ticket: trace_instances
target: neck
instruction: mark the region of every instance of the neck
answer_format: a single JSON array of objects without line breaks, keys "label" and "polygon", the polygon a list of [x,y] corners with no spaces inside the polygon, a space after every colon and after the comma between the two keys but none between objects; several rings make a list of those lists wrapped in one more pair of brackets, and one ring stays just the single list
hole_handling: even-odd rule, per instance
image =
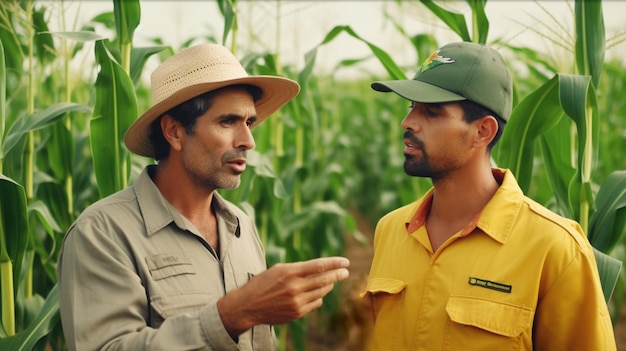
[{"label": "neck", "polygon": [[478,170],[470,170],[466,172],[459,171],[446,177],[446,178],[433,181],[435,190],[429,217],[433,217],[453,223],[456,222],[467,222],[477,214],[489,201],[498,189],[499,185],[493,175],[490,167],[483,167]]},{"label": "neck", "polygon": [[194,181],[190,179],[187,173],[181,171],[182,167],[173,167],[166,162],[162,162],[156,167],[156,171],[152,177],[155,184],[163,196],[184,216],[193,222],[200,220],[208,215],[210,216],[214,190],[199,186]]}]

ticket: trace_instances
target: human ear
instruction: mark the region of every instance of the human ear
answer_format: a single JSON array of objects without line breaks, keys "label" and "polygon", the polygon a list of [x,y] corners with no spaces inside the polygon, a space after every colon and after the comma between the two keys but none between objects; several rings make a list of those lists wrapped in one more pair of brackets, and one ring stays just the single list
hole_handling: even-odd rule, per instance
[{"label": "human ear", "polygon": [[477,147],[487,147],[491,142],[496,135],[498,130],[498,123],[495,117],[490,115],[487,115],[482,118],[476,121],[476,126],[475,143]]},{"label": "human ear", "polygon": [[182,148],[182,137],[183,139],[182,127],[170,114],[166,114],[161,118],[160,123],[164,138],[167,140],[173,150],[180,151]]}]

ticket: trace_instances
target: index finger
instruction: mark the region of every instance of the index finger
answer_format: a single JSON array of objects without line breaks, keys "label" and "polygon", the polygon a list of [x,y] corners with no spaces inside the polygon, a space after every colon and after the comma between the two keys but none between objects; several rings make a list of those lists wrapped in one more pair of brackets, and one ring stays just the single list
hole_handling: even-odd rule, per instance
[{"label": "index finger", "polygon": [[307,276],[313,274],[317,274],[337,269],[346,268],[348,267],[350,263],[348,259],[344,257],[338,256],[332,257],[322,257],[313,259],[306,261],[292,263],[296,266],[297,271],[296,275],[303,276]]}]

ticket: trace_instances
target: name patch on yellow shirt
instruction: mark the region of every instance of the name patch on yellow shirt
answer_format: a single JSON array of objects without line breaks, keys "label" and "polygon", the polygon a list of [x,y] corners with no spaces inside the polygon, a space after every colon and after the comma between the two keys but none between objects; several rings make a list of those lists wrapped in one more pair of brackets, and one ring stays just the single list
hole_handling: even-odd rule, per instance
[{"label": "name patch on yellow shirt", "polygon": [[512,289],[512,286],[510,285],[505,284],[491,281],[473,277],[469,277],[469,284],[472,285],[503,292],[507,293],[511,293]]}]

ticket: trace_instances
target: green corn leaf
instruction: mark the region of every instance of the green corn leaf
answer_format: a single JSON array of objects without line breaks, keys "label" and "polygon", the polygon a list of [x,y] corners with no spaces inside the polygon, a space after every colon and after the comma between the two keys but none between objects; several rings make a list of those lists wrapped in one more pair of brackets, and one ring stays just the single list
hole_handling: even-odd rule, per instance
[{"label": "green corn leaf", "polygon": [[33,114],[21,117],[15,121],[7,131],[0,150],[0,158],[3,158],[21,139],[26,134],[31,131],[38,130],[48,126],[56,122],[66,114],[72,112],[90,112],[91,110],[89,106],[83,104],[69,103],[58,103],[49,107],[42,111],[37,112]]},{"label": "green corn leaf", "polygon": [[574,176],[576,171],[572,164],[571,155],[571,135],[570,128],[571,124],[569,120],[565,118],[561,118],[556,127],[546,131],[540,138],[541,148],[545,166],[550,169],[545,172],[550,186],[549,192],[553,193],[559,210],[560,214],[568,218],[573,218],[573,211],[569,199],[569,185]]},{"label": "green corn leaf", "polygon": [[263,178],[267,178],[273,183],[273,195],[281,199],[289,197],[290,195],[286,190],[282,180],[277,175],[272,162],[268,155],[259,152],[255,150],[250,150],[248,153],[247,161],[249,165],[253,167],[253,174],[248,174],[244,173],[246,179],[242,179],[242,184],[246,185],[238,191],[242,194],[241,198],[243,199],[247,198],[251,190],[252,182],[246,180],[254,175]]},{"label": "green corn leaf", "polygon": [[[560,103],[565,113],[575,122],[578,136],[578,163],[579,169],[583,169],[588,166],[584,164],[583,155],[586,149],[595,153],[589,156],[593,159],[597,159],[598,122],[596,94],[595,90],[591,84],[590,77],[577,75],[559,74],[559,87]],[[593,145],[586,145],[589,143],[593,143]]]},{"label": "green corn leaf", "polygon": [[220,11],[223,16],[224,20],[224,27],[222,39],[222,44],[225,44],[228,36],[234,26],[236,29],[236,20],[237,20],[235,8],[236,4],[236,0],[217,0]]},{"label": "green corn leaf", "polygon": [[46,13],[47,7],[43,6],[37,9],[34,9],[32,16],[33,26],[36,33],[33,39],[35,48],[35,53],[37,58],[42,65],[46,65],[53,61],[56,58],[54,41],[48,30],[48,25],[44,17]]},{"label": "green corn leaf", "polygon": [[[6,65],[5,69],[19,73],[23,72],[24,54],[21,47],[20,39],[16,33],[14,26],[13,12],[10,10],[0,8],[6,17],[6,21],[2,21],[4,25],[0,25],[0,41],[3,47],[3,60],[6,61]],[[11,6],[11,2],[2,1],[0,3],[0,7],[7,6]]]},{"label": "green corn leaf", "polygon": [[423,4],[434,14],[440,19],[454,32],[460,37],[462,41],[472,42],[465,19],[463,15],[449,11],[441,7],[436,4],[431,0],[421,0],[422,4]]},{"label": "green corn leaf", "polygon": [[4,338],[0,338],[0,350],[23,351],[28,351],[33,350],[37,342],[42,338],[49,334],[59,322],[59,296],[58,287],[56,284],[50,291],[46,299],[44,304],[39,313],[28,326],[25,330],[23,330],[12,336]]},{"label": "green corn leaf", "polygon": [[397,65],[390,55],[380,48],[379,47],[364,39],[354,32],[354,30],[348,26],[344,28],[345,32],[354,38],[366,44],[370,49],[375,56],[381,63],[392,79],[407,79],[406,74]]},{"label": "green corn leaf", "polygon": [[36,214],[40,222],[46,231],[51,235],[54,231],[59,232],[63,232],[60,226],[44,202],[39,200],[36,200],[29,204],[28,207],[29,212]]},{"label": "green corn leaf", "polygon": [[323,214],[329,214],[341,217],[347,215],[346,211],[334,201],[318,201],[306,206],[303,210],[298,213],[288,215],[284,217],[283,226],[286,233],[293,233],[301,230],[321,216]]},{"label": "green corn leaf", "polygon": [[622,262],[594,248],[594,253],[599,272],[600,281],[603,291],[605,302],[609,303],[610,300],[620,275],[622,264]]},{"label": "green corn leaf", "polygon": [[431,56],[432,53],[437,50],[438,44],[434,36],[430,34],[419,34],[410,38],[411,42],[415,48],[417,52],[418,61],[418,65]]},{"label": "green corn leaf", "polygon": [[[71,224],[71,222],[75,219],[72,212],[70,212],[67,194],[61,183],[44,181],[38,183],[36,196],[37,200],[29,205],[29,214],[31,211],[31,207],[38,201],[42,201],[41,207],[39,207],[43,216],[42,221],[43,224],[53,230],[60,233],[64,233]],[[44,223],[43,221],[48,222],[48,224]]]},{"label": "green corn leaf", "polygon": [[338,35],[343,32],[364,43],[369,47],[382,64],[391,77],[391,79],[406,79],[405,73],[397,65],[388,53],[378,47],[370,42],[362,38],[349,26],[335,26],[325,37],[322,42],[305,54],[305,66],[299,75],[299,82],[304,85],[309,78],[315,64],[317,51],[320,47],[330,42]]},{"label": "green corn leaf", "polygon": [[28,242],[28,218],[26,206],[26,195],[23,187],[4,175],[0,174],[0,220],[0,305],[2,332],[12,336],[16,332],[15,304],[20,278],[21,268]]},{"label": "green corn leaf", "polygon": [[489,30],[489,21],[486,15],[485,10],[486,0],[467,0],[469,5],[472,10],[472,20],[473,34],[474,42],[486,44]]},{"label": "green corn leaf", "polygon": [[558,74],[517,104],[505,128],[497,149],[494,149],[494,158],[499,167],[510,169],[516,177],[522,190],[528,194],[532,174],[535,142],[539,136],[556,125],[563,114],[559,103],[558,86]]},{"label": "green corn leaf", "polygon": [[130,75],[132,80],[134,84],[137,84],[140,80],[143,69],[147,61],[151,56],[160,52],[167,49],[172,49],[168,46],[153,46],[151,47],[133,48],[131,54],[130,71]]},{"label": "green corn leaf", "polygon": [[106,39],[106,38],[92,31],[75,31],[71,32],[50,32],[51,35],[61,38],[79,42],[89,42],[93,41]]},{"label": "green corn leaf", "polygon": [[259,152],[255,150],[249,150],[247,158],[247,162],[250,166],[254,167],[254,173],[259,176],[271,178],[277,178],[275,169],[271,160],[268,155]]},{"label": "green corn leaf", "polygon": [[75,143],[74,138],[71,132],[64,123],[57,123],[50,127],[50,139],[46,142],[47,148],[48,156],[46,161],[56,179],[62,180],[72,176],[72,161],[74,160],[75,148]]},{"label": "green corn leaf", "polygon": [[20,275],[22,260],[27,246],[28,238],[28,221],[26,199],[25,191],[23,187],[11,179],[1,174],[0,175],[0,209],[0,262],[4,262],[9,260],[14,262],[13,266],[14,290],[17,291],[18,284],[18,279]]},{"label": "green corn leaf", "polygon": [[612,172],[603,183],[595,197],[595,211],[590,220],[589,232],[588,236],[590,241],[594,247],[603,252],[611,252],[620,240],[623,234],[626,221],[626,171],[621,170]]},{"label": "green corn leaf", "polygon": [[[593,205],[593,196],[591,190],[590,180],[592,168],[592,161],[597,159],[598,141],[598,123],[596,95],[589,76],[559,74],[559,88],[560,104],[563,110],[576,125],[578,151],[576,174],[572,178],[569,188],[569,199],[574,218],[580,222],[586,232],[588,228],[588,210],[583,210]],[[560,171],[549,167],[550,171],[558,172]],[[573,150],[566,154],[572,154]]]},{"label": "green corn leaf", "polygon": [[128,44],[132,44],[134,33],[139,24],[141,15],[139,0],[113,0],[114,6],[115,23],[117,35],[122,45]]},{"label": "green corn leaf", "polygon": [[96,59],[100,67],[100,70],[95,83],[95,104],[90,126],[90,137],[91,149],[98,188],[101,196],[103,197],[122,189],[126,186],[130,170],[130,156],[123,145],[123,135],[137,117],[137,100],[133,84],[129,76],[119,64],[114,60],[102,41],[97,41],[95,47]]},{"label": "green corn leaf", "polygon": [[[4,49],[3,43],[0,37],[0,146],[3,144],[7,113],[6,104],[6,86],[7,74]],[[0,156],[0,169],[0,173],[2,173],[2,157]],[[0,151],[0,155],[3,154]]]},{"label": "green corn leaf", "polygon": [[605,50],[605,34],[604,19],[602,9],[602,1],[597,1],[577,0],[575,3],[576,48],[576,61],[579,73],[591,76],[594,86],[598,86],[604,62]]}]

